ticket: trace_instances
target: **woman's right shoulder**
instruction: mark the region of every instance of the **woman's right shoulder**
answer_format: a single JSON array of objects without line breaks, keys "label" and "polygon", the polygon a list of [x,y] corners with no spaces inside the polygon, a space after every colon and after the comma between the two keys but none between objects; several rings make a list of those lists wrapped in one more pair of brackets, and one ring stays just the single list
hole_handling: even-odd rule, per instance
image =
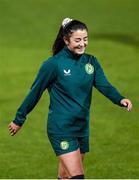
[{"label": "woman's right shoulder", "polygon": [[55,69],[59,68],[58,67],[58,62],[59,62],[57,57],[56,56],[52,56],[47,59],[43,61],[42,60],[41,69],[45,71],[47,69],[52,69],[50,70]]},{"label": "woman's right shoulder", "polygon": [[57,58],[54,56],[50,56],[50,57],[42,62],[43,65],[45,66],[49,65],[47,64],[57,65]]}]

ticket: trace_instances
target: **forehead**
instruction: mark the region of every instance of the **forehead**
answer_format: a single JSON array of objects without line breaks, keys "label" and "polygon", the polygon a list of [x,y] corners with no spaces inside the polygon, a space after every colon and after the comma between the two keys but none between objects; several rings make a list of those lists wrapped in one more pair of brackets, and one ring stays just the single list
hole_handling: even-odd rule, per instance
[{"label": "forehead", "polygon": [[88,32],[84,29],[82,30],[78,29],[80,30],[73,31],[73,33],[71,35],[72,38],[83,38],[88,36]]}]

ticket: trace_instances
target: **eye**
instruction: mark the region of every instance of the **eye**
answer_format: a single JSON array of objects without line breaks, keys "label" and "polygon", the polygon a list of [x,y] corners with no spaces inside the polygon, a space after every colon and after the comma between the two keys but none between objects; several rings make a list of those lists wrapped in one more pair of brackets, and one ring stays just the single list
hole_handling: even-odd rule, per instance
[{"label": "eye", "polygon": [[88,38],[85,38],[84,40],[85,42],[88,41]]},{"label": "eye", "polygon": [[82,40],[78,39],[75,39],[75,42],[80,42]]}]

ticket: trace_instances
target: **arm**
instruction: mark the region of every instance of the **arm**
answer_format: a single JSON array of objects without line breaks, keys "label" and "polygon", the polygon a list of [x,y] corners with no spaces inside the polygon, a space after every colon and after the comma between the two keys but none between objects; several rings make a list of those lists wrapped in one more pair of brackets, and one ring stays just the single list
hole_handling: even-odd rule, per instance
[{"label": "arm", "polygon": [[30,89],[28,94],[24,100],[19,108],[18,109],[15,118],[11,124],[10,122],[9,129],[12,135],[16,133],[19,128],[20,127],[22,126],[26,119],[27,114],[32,111],[33,107],[34,108],[41,97],[44,91],[54,80],[56,76],[56,64],[54,63],[54,59],[50,59],[52,58],[49,59],[43,63]]},{"label": "arm", "polygon": [[107,79],[104,73],[102,68],[98,62],[96,58],[94,59],[95,61],[95,80],[94,85],[100,92],[114,103],[120,106],[126,106],[129,111],[131,110],[132,106],[131,101],[127,99],[124,98],[118,91],[115,87],[113,87]]}]

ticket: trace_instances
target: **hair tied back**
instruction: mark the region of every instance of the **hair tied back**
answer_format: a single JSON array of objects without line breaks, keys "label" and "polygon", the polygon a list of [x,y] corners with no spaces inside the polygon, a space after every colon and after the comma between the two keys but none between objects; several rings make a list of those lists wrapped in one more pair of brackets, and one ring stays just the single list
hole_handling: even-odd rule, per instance
[{"label": "hair tied back", "polygon": [[74,19],[66,18],[62,21],[62,27],[65,28],[65,26],[66,26]]}]

